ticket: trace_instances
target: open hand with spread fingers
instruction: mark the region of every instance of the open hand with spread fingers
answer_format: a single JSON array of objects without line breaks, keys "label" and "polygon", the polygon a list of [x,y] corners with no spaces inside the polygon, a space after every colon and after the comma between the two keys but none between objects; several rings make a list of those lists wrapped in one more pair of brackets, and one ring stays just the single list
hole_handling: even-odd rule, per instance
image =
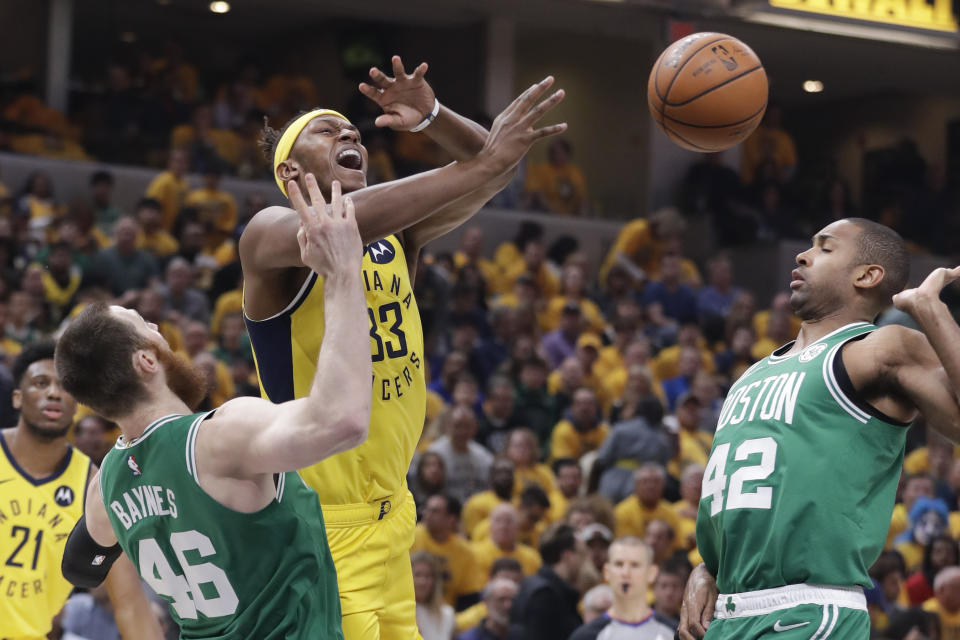
[{"label": "open hand with spread fingers", "polygon": [[375,124],[379,127],[387,127],[400,131],[407,131],[417,126],[431,113],[434,107],[435,95],[433,90],[424,78],[429,66],[425,62],[416,67],[411,74],[407,74],[400,56],[392,56],[393,77],[388,76],[376,67],[370,69],[370,83],[361,83],[358,90],[379,105],[384,113],[375,119]]},{"label": "open hand with spread fingers", "polygon": [[536,128],[536,123],[549,111],[562,101],[565,94],[562,89],[555,91],[548,98],[540,100],[555,81],[551,75],[543,80],[533,85],[516,98],[494,121],[486,141],[478,156],[488,162],[498,175],[515,167],[535,141],[566,131],[567,124],[563,123]]},{"label": "open hand with spread fingers", "polygon": [[952,268],[938,268],[931,272],[927,277],[918,287],[905,290],[893,296],[893,303],[896,308],[913,316],[938,304],[943,304],[940,299],[940,294],[943,288],[960,278],[960,267]]},{"label": "open hand with spread fingers", "polygon": [[327,206],[314,175],[310,173],[304,178],[310,201],[308,206],[295,180],[287,183],[290,201],[301,219],[297,237],[300,247],[302,263],[326,278],[340,274],[358,273],[361,268],[363,248],[356,220],[354,203],[351,198],[342,196],[340,182],[335,180],[331,187],[331,204]]}]

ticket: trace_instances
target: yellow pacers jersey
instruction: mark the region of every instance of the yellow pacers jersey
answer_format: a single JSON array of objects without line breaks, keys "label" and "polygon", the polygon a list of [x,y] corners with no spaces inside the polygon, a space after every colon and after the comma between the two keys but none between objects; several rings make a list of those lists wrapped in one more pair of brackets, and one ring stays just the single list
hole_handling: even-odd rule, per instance
[{"label": "yellow pacers jersey", "polygon": [[[321,504],[335,505],[372,502],[400,491],[423,426],[426,397],[422,327],[403,249],[395,235],[366,245],[362,265],[368,318],[356,320],[369,323],[373,370],[371,424],[367,441],[360,446],[322,461],[301,471],[302,478],[319,494]],[[305,396],[309,393],[324,332],[324,298],[322,280],[316,273],[311,273],[298,294],[283,312],[263,321],[246,320],[263,396],[277,403]]]},{"label": "yellow pacers jersey", "polygon": [[20,468],[14,460],[2,435],[0,435],[0,564],[0,639],[44,638],[51,629],[53,617],[61,610],[74,587],[61,574],[61,563],[66,540],[82,513],[91,467],[90,458],[70,446],[59,469],[45,478],[33,478]]}]

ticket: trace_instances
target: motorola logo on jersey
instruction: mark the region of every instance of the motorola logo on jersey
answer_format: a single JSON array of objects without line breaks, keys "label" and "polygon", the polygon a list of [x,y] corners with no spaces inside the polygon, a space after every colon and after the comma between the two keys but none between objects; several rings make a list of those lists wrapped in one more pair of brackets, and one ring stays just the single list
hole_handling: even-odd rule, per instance
[{"label": "motorola logo on jersey", "polygon": [[71,505],[74,501],[75,497],[74,491],[68,486],[63,485],[58,487],[54,495],[54,499],[57,504],[63,507]]},{"label": "motorola logo on jersey", "polygon": [[364,253],[369,256],[370,260],[376,264],[386,264],[391,262],[395,256],[395,251],[391,244],[385,240],[381,239],[367,245],[364,249]]}]

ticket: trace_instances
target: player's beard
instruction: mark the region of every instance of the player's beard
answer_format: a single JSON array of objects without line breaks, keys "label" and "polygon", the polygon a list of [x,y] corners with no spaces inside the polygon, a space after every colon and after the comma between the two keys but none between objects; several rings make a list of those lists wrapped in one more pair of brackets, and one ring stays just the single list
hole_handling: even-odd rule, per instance
[{"label": "player's beard", "polygon": [[69,422],[65,426],[60,428],[52,428],[42,427],[24,419],[23,422],[29,432],[37,438],[51,441],[66,436],[73,423]]},{"label": "player's beard", "polygon": [[188,360],[170,350],[158,350],[158,357],[164,367],[168,387],[176,395],[193,411],[207,394],[207,381],[203,373]]}]

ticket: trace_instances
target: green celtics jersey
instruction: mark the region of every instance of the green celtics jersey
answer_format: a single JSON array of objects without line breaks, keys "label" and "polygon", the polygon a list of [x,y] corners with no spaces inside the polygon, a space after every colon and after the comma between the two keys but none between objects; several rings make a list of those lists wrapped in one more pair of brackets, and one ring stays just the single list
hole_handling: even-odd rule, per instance
[{"label": "green celtics jersey", "polygon": [[108,515],[121,546],[146,582],[167,601],[184,639],[267,640],[321,638],[342,640],[341,613],[335,570],[326,538],[321,509],[316,494],[308,489],[296,473],[278,474],[276,499],[257,513],[240,513],[218,503],[199,486],[194,448],[197,433],[208,413],[185,416],[169,416],[152,423],[141,436],[127,443],[121,439],[102,461],[100,485]]},{"label": "green celtics jersey", "polygon": [[752,366],[732,386],[721,411],[709,461],[705,470],[697,521],[698,548],[721,593],[736,593],[802,583],[844,586],[871,585],[867,571],[882,549],[890,522],[904,452],[906,428],[883,419],[876,410],[855,398],[838,353],[844,344],[872,332],[877,327],[863,322],[847,325],[827,335],[797,353],[785,355],[792,342]]}]

